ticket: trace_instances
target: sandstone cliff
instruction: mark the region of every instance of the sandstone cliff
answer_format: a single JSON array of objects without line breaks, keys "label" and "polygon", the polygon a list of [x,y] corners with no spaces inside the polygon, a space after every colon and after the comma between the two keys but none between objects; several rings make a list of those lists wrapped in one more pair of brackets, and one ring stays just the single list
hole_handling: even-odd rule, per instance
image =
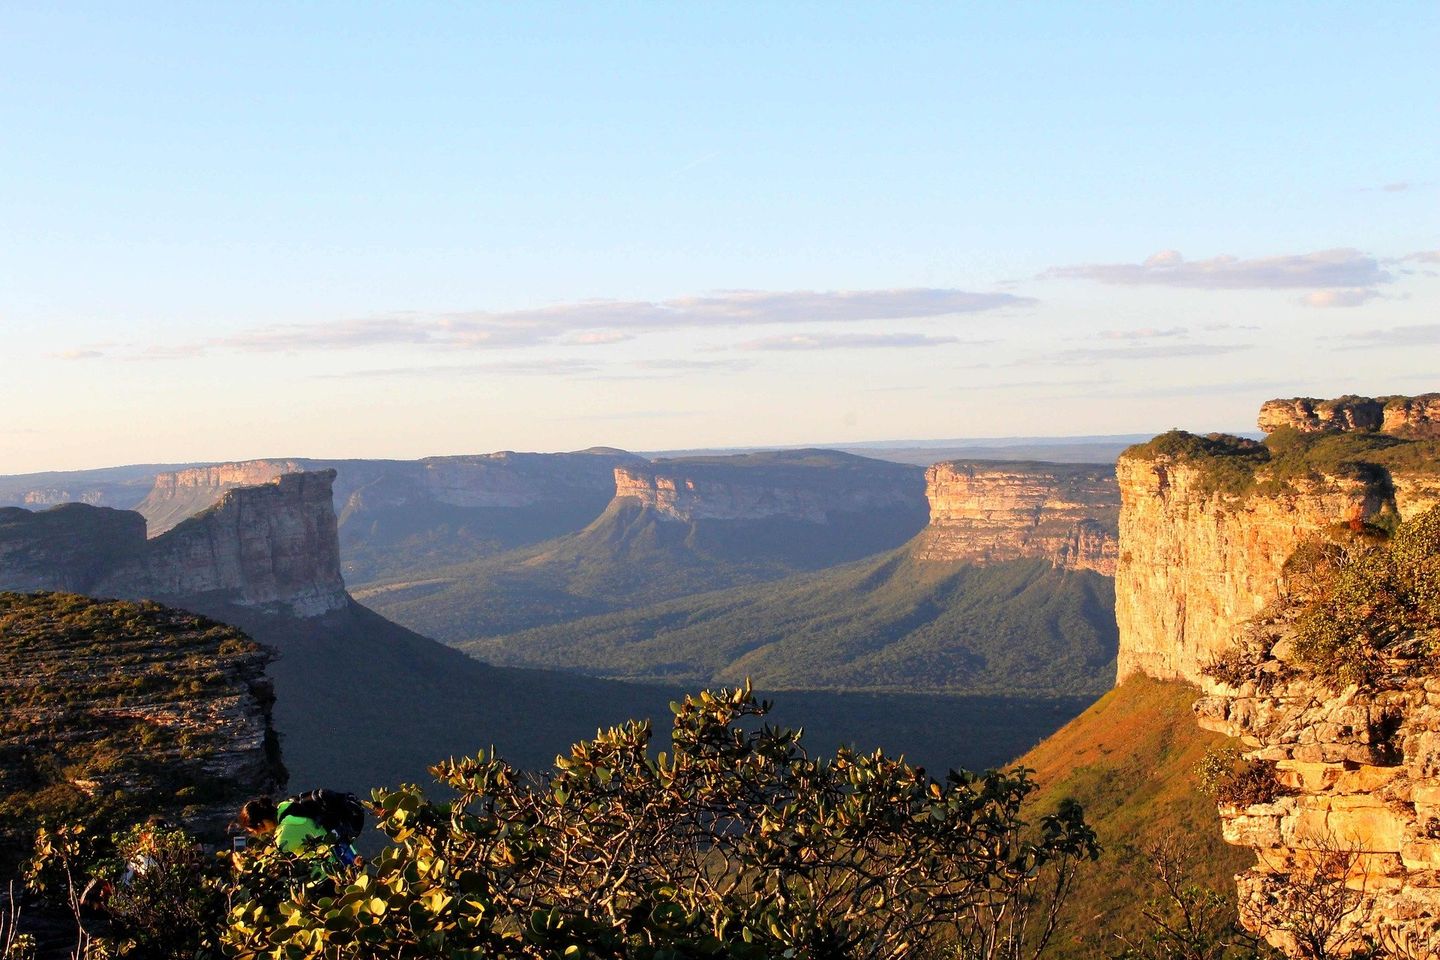
[{"label": "sandstone cliff", "polygon": [[1440,392],[1412,397],[1396,396],[1373,398],[1350,395],[1332,400],[1309,398],[1280,399],[1268,401],[1261,407],[1258,424],[1267,433],[1286,427],[1305,432],[1374,432],[1402,436],[1434,436],[1440,433]]},{"label": "sandstone cliff", "polygon": [[331,495],[332,471],[286,475],[261,486],[232,489],[214,506],[161,536],[146,540],[144,519],[137,513],[71,504],[36,513],[14,508],[0,511],[0,589],[62,589],[107,596],[174,599],[197,598],[252,607],[272,607],[307,617],[342,608],[349,602],[340,572],[336,524]]},{"label": "sandstone cliff", "polygon": [[1025,463],[1018,464],[950,462],[933,465],[926,473],[926,493],[930,507],[930,523],[917,542],[917,557],[922,560],[986,564],[1030,557],[1047,559],[1057,568],[1088,569],[1113,577],[1118,549],[1116,530],[1120,498],[1113,470],[1109,466]]},{"label": "sandstone cliff", "polygon": [[145,517],[150,537],[157,536],[172,528],[185,519],[215,504],[224,493],[236,488],[267,483],[285,474],[299,472],[306,469],[300,462],[288,460],[254,460],[198,467],[157,474],[149,494],[135,509]]},{"label": "sandstone cliff", "polygon": [[[1351,552],[1387,542],[1387,530],[1424,530],[1432,556],[1440,557],[1433,508],[1440,503],[1440,448],[1432,431],[1437,396],[1272,401],[1263,407],[1259,424],[1271,435],[1263,445],[1229,436],[1198,437],[1175,432],[1130,450],[1119,459],[1121,552],[1116,581],[1120,677],[1140,673],[1198,684],[1208,695],[1195,706],[1202,726],[1242,740],[1245,789],[1221,795],[1224,839],[1256,851],[1256,865],[1239,876],[1241,920],[1291,956],[1316,955],[1305,943],[1322,911],[1332,913],[1323,953],[1343,956],[1369,944],[1406,956],[1435,956],[1440,949],[1440,687],[1428,658],[1440,636],[1415,635],[1378,658],[1376,680],[1352,665],[1327,668],[1298,654],[1300,624],[1375,623],[1379,613],[1349,592],[1318,584],[1312,543],[1349,543]],[[1362,604],[1346,616],[1302,612],[1315,596]],[[1331,569],[1357,571],[1341,553]],[[1403,601],[1391,592],[1386,610]]]},{"label": "sandstone cliff", "polygon": [[[1140,671],[1156,678],[1203,682],[1200,669],[1233,644],[1239,627],[1277,596],[1282,567],[1297,546],[1336,525],[1392,524],[1440,503],[1440,468],[1422,420],[1440,395],[1411,398],[1270,401],[1261,409],[1260,426],[1272,432],[1288,426],[1264,445],[1235,438],[1204,438],[1176,432],[1127,451],[1116,464],[1121,500],[1116,614],[1120,630],[1119,679]],[[1396,413],[1394,431],[1379,429],[1389,411]]]}]

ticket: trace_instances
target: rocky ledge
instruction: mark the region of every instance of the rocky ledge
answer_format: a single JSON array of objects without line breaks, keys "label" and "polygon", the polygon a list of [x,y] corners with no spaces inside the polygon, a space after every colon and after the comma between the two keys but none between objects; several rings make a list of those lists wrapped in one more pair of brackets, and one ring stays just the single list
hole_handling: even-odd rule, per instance
[{"label": "rocky ledge", "polygon": [[1242,922],[1291,956],[1307,956],[1303,941],[1314,939],[1326,914],[1334,928],[1323,932],[1331,956],[1356,952],[1372,943],[1397,956],[1434,956],[1440,953],[1440,677],[1411,676],[1377,691],[1352,685],[1337,689],[1317,680],[1293,661],[1284,639],[1259,661],[1258,677],[1200,699],[1195,708],[1201,727],[1241,739],[1257,777],[1274,779],[1259,795],[1219,807],[1226,841],[1255,850],[1257,864],[1237,878]]},{"label": "rocky ledge", "polygon": [[1026,558],[1042,558],[1063,569],[1088,569],[1113,577],[1118,554],[1117,523],[1120,499],[1113,468],[1099,465],[971,463],[950,462],[933,465],[926,473],[926,492],[930,507],[930,522],[919,541],[918,557],[922,560],[984,564]]}]

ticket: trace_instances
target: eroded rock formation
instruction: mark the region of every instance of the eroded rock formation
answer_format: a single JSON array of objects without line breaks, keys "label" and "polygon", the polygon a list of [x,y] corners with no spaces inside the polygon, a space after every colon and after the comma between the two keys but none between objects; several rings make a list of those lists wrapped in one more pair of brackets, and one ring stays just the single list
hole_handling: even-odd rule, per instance
[{"label": "eroded rock formation", "polygon": [[1331,937],[1331,955],[1350,953],[1370,942],[1403,956],[1425,957],[1440,954],[1440,679],[1415,674],[1377,689],[1319,680],[1294,658],[1283,630],[1267,624],[1251,642],[1259,666],[1254,677],[1232,687],[1215,680],[1195,708],[1201,726],[1240,739],[1251,761],[1273,766],[1278,795],[1245,805],[1222,805],[1220,811],[1226,841],[1256,851],[1256,865],[1238,877],[1242,921],[1291,955],[1300,955],[1307,924],[1315,924],[1315,903],[1344,913]]},{"label": "eroded rock formation", "polygon": [[1413,442],[1398,445],[1382,436],[1332,457],[1323,446],[1280,445],[1274,452],[1231,438],[1162,437],[1122,455],[1118,467],[1122,502],[1117,590],[1120,676],[1136,672],[1197,683],[1208,694],[1195,705],[1201,726],[1239,739],[1258,791],[1231,797],[1220,809],[1226,841],[1256,851],[1256,865],[1238,877],[1242,921],[1292,957],[1317,955],[1303,940],[1323,936],[1325,955],[1344,955],[1373,945],[1401,956],[1428,957],[1440,955],[1440,684],[1420,662],[1402,659],[1440,643],[1440,637],[1419,635],[1385,667],[1385,681],[1361,686],[1318,673],[1295,654],[1295,600],[1287,583],[1286,562],[1305,541],[1374,534],[1440,505],[1440,459],[1430,431],[1438,395],[1410,398],[1271,401],[1262,409],[1260,425],[1270,433],[1284,426],[1306,433],[1390,434]]},{"label": "eroded rock formation", "polygon": [[1377,432],[1405,436],[1433,436],[1440,432],[1440,394],[1432,393],[1418,396],[1361,397],[1352,395],[1330,400],[1311,398],[1292,398],[1267,401],[1261,408],[1258,424],[1267,434],[1286,426],[1304,432]]},{"label": "eroded rock formation", "polygon": [[305,617],[343,608],[349,602],[340,571],[336,522],[331,496],[332,470],[284,475],[266,484],[230,490],[214,506],[157,538],[145,539],[145,521],[138,513],[71,504],[36,513],[16,508],[0,511],[0,590],[61,589],[106,596],[173,599],[198,598],[253,607],[274,606]]},{"label": "eroded rock formation", "polygon": [[1090,570],[1113,576],[1119,546],[1115,535],[1120,498],[1113,469],[1105,465],[1015,464],[950,462],[933,465],[926,473],[926,491],[930,506],[930,523],[919,540],[917,557],[926,561],[988,563],[1033,557],[1048,559],[1057,567]]}]

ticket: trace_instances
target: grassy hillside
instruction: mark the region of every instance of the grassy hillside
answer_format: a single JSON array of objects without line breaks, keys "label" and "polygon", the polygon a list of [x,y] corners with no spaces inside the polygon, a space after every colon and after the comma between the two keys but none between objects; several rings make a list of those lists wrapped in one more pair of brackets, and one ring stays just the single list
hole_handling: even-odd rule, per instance
[{"label": "grassy hillside", "polygon": [[1232,876],[1252,862],[1250,852],[1223,844],[1214,803],[1197,792],[1195,769],[1207,750],[1227,740],[1199,729],[1190,709],[1198,694],[1194,687],[1136,676],[1127,680],[1017,762],[1034,770],[1041,787],[1034,808],[1049,811],[1064,796],[1080,800],[1105,849],[1101,861],[1087,866],[1067,907],[1064,927],[1052,952],[1060,956],[1103,956],[1119,952],[1115,934],[1134,932],[1144,922],[1139,913],[1154,874],[1146,847],[1164,838],[1183,837],[1193,841],[1200,863],[1191,880],[1233,896]]},{"label": "grassy hillside", "polygon": [[1117,643],[1112,580],[1089,571],[1058,571],[1041,559],[980,566],[917,561],[904,549],[825,572],[697,596],[463,644],[462,648],[489,662],[570,669],[607,676],[692,683],[738,682],[749,676],[763,688],[830,687],[948,690],[976,693],[1097,695],[1110,687]]}]

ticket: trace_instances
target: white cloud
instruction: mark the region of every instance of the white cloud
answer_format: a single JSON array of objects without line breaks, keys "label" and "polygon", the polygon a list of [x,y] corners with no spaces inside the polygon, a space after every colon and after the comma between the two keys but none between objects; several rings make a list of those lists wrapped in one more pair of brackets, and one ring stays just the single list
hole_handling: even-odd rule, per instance
[{"label": "white cloud", "polygon": [[139,359],[169,358],[215,352],[275,353],[406,345],[443,349],[524,346],[546,343],[604,344],[630,338],[640,332],[703,327],[744,327],[799,322],[845,322],[924,319],[1032,305],[1035,300],[1006,293],[978,293],[952,289],[917,288],[849,291],[735,291],[657,301],[582,301],[520,311],[474,311],[432,315],[408,314],[307,324],[273,325],[187,343],[132,346],[120,354]]},{"label": "white cloud", "polygon": [[1317,308],[1343,308],[1356,307],[1379,297],[1379,292],[1373,289],[1357,288],[1332,289],[1313,291],[1300,298],[1300,303],[1306,306]]},{"label": "white cloud", "polygon": [[1138,264],[1087,264],[1054,268],[1042,274],[1042,278],[1083,279],[1113,285],[1132,286],[1155,285],[1202,289],[1269,289],[1366,287],[1392,280],[1376,258],[1349,248],[1294,255],[1284,255],[1247,259],[1225,255],[1189,262],[1176,250],[1166,250],[1155,254]]},{"label": "white cloud", "polygon": [[1161,328],[1147,327],[1142,328],[1123,330],[1108,330],[1100,332],[1103,339],[1119,340],[1139,340],[1185,336],[1189,332],[1183,327]]},{"label": "white cloud", "polygon": [[838,334],[816,333],[774,336],[743,342],[737,345],[739,349],[757,351],[798,351],[861,348],[914,348],[943,346],[961,343],[979,343],[988,341],[967,341],[957,337],[906,333],[884,334]]},{"label": "white cloud", "polygon": [[1409,325],[1355,334],[1348,338],[1355,346],[1366,347],[1440,345],[1440,324],[1431,324]]}]

